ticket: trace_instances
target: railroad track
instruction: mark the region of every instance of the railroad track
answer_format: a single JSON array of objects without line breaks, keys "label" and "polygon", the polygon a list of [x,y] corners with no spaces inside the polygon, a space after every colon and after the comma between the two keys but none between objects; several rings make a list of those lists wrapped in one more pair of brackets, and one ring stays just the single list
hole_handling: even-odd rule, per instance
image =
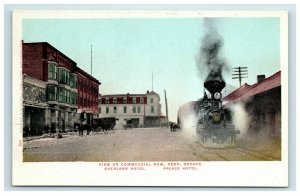
[{"label": "railroad track", "polygon": [[272,161],[276,160],[280,160],[280,157],[276,157],[265,153],[259,152],[261,151],[246,148],[242,147],[236,147],[235,150],[242,152],[243,152],[250,155],[258,158],[262,160]]},{"label": "railroad track", "polygon": [[[207,148],[203,146],[200,142],[196,141],[195,143],[200,147],[203,148],[210,149],[212,150],[208,153],[214,154],[219,158],[222,160],[228,161],[232,161],[234,160],[230,159],[230,156],[223,153],[221,152],[225,152],[231,150],[230,154],[231,153],[233,153],[236,151],[245,155],[253,157],[258,161],[273,161],[280,160],[280,157],[273,156],[269,154],[267,154],[257,150],[246,148],[238,146],[231,147],[225,148]],[[193,147],[192,146],[192,150],[197,152],[197,149]],[[206,157],[206,160],[209,161],[217,161],[215,160],[211,160]],[[201,156],[204,157],[205,157],[202,152]]]},{"label": "railroad track", "polygon": [[[215,161],[217,160],[212,160],[207,157],[202,154],[204,153],[199,153],[198,151],[197,155],[194,156],[201,155],[197,157],[204,159],[202,160],[206,161]],[[222,155],[216,152],[212,153],[214,154],[220,159],[224,161],[230,161],[229,159]],[[200,143],[197,141],[195,143],[202,148],[207,148],[205,147]],[[193,151],[197,151],[197,149],[196,149],[190,145],[189,146]]]},{"label": "railroad track", "polygon": [[198,152],[198,151],[195,147],[190,144],[188,144],[188,147],[193,151],[193,155],[199,158],[204,161],[211,161],[207,158],[209,157],[204,156],[202,153]]}]

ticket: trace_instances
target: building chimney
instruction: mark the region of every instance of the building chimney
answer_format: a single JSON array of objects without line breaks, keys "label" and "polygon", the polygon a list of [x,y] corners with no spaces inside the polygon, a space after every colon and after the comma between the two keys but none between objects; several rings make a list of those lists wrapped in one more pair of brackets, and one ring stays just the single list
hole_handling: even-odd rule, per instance
[{"label": "building chimney", "polygon": [[257,75],[257,83],[258,83],[264,80],[265,79],[265,75]]}]

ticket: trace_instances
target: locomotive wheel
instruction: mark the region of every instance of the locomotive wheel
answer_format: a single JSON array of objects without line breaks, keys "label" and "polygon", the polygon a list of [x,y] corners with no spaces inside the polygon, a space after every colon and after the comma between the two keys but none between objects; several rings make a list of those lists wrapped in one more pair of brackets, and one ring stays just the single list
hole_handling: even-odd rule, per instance
[{"label": "locomotive wheel", "polygon": [[112,133],[115,133],[116,130],[113,128],[109,131]]}]

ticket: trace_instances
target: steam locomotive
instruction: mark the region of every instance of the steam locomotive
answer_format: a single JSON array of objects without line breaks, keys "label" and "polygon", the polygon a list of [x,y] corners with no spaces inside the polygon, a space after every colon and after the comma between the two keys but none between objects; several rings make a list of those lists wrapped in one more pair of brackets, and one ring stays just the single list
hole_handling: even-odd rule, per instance
[{"label": "steam locomotive", "polygon": [[204,86],[210,94],[209,98],[206,93],[202,99],[198,101],[197,106],[198,121],[196,127],[196,132],[200,139],[201,144],[206,147],[228,147],[236,145],[236,135],[239,134],[239,131],[235,129],[235,127],[232,121],[232,116],[230,110],[226,109],[222,104],[221,100],[222,96],[221,91],[225,87],[226,83],[223,81],[215,80],[205,81]]}]

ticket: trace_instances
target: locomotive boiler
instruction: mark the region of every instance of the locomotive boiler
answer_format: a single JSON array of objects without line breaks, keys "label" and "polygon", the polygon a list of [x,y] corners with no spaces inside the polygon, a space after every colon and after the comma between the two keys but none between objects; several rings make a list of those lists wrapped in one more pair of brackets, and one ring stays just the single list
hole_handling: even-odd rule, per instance
[{"label": "locomotive boiler", "polygon": [[240,131],[236,130],[234,125],[232,122],[232,116],[230,111],[223,106],[222,101],[222,97],[221,90],[225,87],[226,83],[223,81],[215,80],[205,81],[204,86],[210,94],[209,98],[205,92],[204,97],[199,101],[197,105],[198,121],[196,127],[196,132],[200,139],[201,144],[206,147],[228,147],[236,145],[236,136]]}]

